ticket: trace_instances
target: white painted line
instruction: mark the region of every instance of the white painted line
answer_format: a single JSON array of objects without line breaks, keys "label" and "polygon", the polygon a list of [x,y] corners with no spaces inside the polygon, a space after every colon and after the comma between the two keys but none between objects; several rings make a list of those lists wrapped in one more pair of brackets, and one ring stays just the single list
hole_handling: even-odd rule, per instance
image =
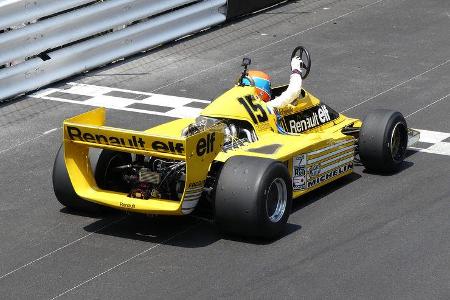
[{"label": "white painted line", "polygon": [[[197,99],[167,95],[151,93],[147,92],[131,90],[112,87],[108,87],[96,85],[84,84],[74,82],[70,82],[67,84],[73,86],[69,89],[61,90],[55,89],[53,90],[60,91],[65,91],[71,93],[83,95],[88,96],[93,96],[93,97],[101,95],[114,91],[127,93],[131,94],[142,95],[146,95],[150,97],[146,99],[149,99],[154,96],[159,100],[166,101],[179,101],[188,103],[192,101],[196,101],[204,103],[209,103],[212,101]],[[153,102],[148,104],[154,104]],[[146,101],[148,100],[141,100]]]},{"label": "white painted line", "polygon": [[49,130],[44,132],[43,135],[46,135],[51,133],[60,129],[61,128],[54,128]]},{"label": "white painted line", "polygon": [[[145,95],[150,96],[146,99],[150,99],[153,97],[165,101],[173,101],[177,102],[179,101],[183,102],[192,101],[196,101],[204,103],[209,103],[212,101],[198,99],[175,96],[159,94],[151,93],[147,92],[124,89],[119,88],[102,86],[97,85],[83,84],[74,82],[70,82],[67,84],[73,86],[69,89],[63,90],[65,89],[59,90],[54,88],[54,90],[61,91],[66,91],[71,93],[94,97],[115,91],[120,92],[139,95]],[[155,104],[150,102],[149,104]],[[141,100],[146,101],[148,100]]]},{"label": "white painted line", "polygon": [[[436,69],[446,64],[450,61],[450,59],[447,59],[447,60],[425,71],[406,80],[390,88],[371,97],[367,99],[362,101],[359,103],[345,109],[346,110],[341,111],[341,113],[343,113],[354,108],[359,106],[372,100],[377,97],[386,93],[411,81],[419,77]],[[438,100],[439,101],[443,99]]]},{"label": "white painted line", "polygon": [[[67,103],[97,107],[103,107],[111,109],[120,110],[153,115],[165,116],[175,118],[184,118],[182,117],[194,118],[198,116],[202,109],[200,108],[186,106],[192,102],[208,104],[212,101],[198,99],[158,94],[115,88],[93,85],[73,83],[68,83],[70,88],[63,89],[53,88],[41,91],[29,96],[36,98]],[[120,92],[128,94],[141,95],[141,99],[134,99],[117,96],[112,96],[110,92]],[[65,96],[51,95],[55,92],[63,93],[66,95],[73,95],[75,99],[78,94],[87,97],[83,100],[72,100]],[[162,110],[158,109],[155,106],[167,108]]]},{"label": "white painted line", "polygon": [[436,154],[445,155],[449,155],[450,157],[450,143],[443,142],[439,142],[424,150],[423,152],[431,153]]},{"label": "white painted line", "polygon": [[445,140],[450,138],[450,133],[441,132],[425,130],[415,129],[420,132],[420,138],[419,142],[431,144],[429,147],[425,148],[413,147],[409,147],[409,149],[416,151],[433,154],[444,155],[450,156],[450,142],[442,142]]},{"label": "white painted line", "polygon": [[177,108],[187,104],[194,101],[203,103],[208,104],[212,102],[204,100],[189,98],[174,96],[158,94],[153,94],[153,96],[149,98],[140,101],[139,103],[143,103],[153,105],[172,107]]},{"label": "white painted line", "polygon": [[436,143],[441,142],[446,139],[450,137],[450,133],[448,133],[433,131],[417,129],[420,133],[420,142],[431,143],[435,144]]},{"label": "white painted line", "polygon": [[410,114],[405,117],[406,118],[407,118],[427,108],[447,98],[450,96],[450,94],[448,94],[443,97],[423,107]]},{"label": "white painted line", "polygon": [[[71,82],[67,84],[72,86],[70,87],[72,88],[68,89],[60,90],[63,92],[93,97],[105,94],[111,91],[112,91],[112,89],[108,87],[99,86],[95,85],[91,85],[75,83]],[[126,91],[131,93],[133,92],[131,91]]]},{"label": "white painted line", "polygon": [[193,118],[197,117],[200,113],[202,109],[185,107],[181,108],[176,108],[164,114],[170,117],[177,118]]},{"label": "white painted line", "polygon": [[59,298],[72,291],[82,286],[111,271],[119,267],[140,256],[166,243],[170,241],[180,235],[183,234],[197,226],[198,226],[199,222],[182,231],[178,232],[166,239],[161,242],[156,244],[137,254],[125,260],[94,276],[88,279],[69,289],[68,289],[56,296],[51,299],[52,300]]},{"label": "white painted line", "polygon": [[[118,108],[113,106],[105,105],[104,105],[100,107],[102,107],[119,110],[132,112],[148,114],[154,115],[167,116],[167,114],[159,112],[150,111],[138,109],[130,108]],[[40,99],[50,100],[53,101],[69,103],[81,105],[96,107],[99,107],[96,105],[90,105],[89,103],[72,100],[69,100],[51,97],[40,97]]]},{"label": "white painted line", "polygon": [[356,12],[372,6],[384,1],[385,0],[379,0],[358,8],[324,22],[301,31],[271,43],[269,43],[263,46],[247,52],[238,56],[232,58],[210,67],[204,69],[200,71],[184,77],[170,83],[164,85],[152,90],[152,93],[176,84],[185,80],[206,72],[213,69],[238,59],[242,59],[242,57],[248,56],[248,55],[265,49],[271,47],[284,41],[303,34],[307,32],[322,26],[333,22]]},{"label": "white painted line", "polygon": [[46,96],[49,94],[54,93],[52,92],[57,92],[61,91],[60,89],[52,88],[46,88],[48,89],[41,90],[37,92],[30,95],[30,96],[34,97],[39,98]]},{"label": "white painted line", "polygon": [[437,144],[425,149],[416,147],[409,147],[408,149],[416,151],[425,153],[441,155],[445,155],[450,156],[450,143],[439,143]]},{"label": "white painted line", "polygon": [[79,83],[75,82],[69,82],[68,84],[73,86],[72,89],[79,89],[81,93],[82,92],[88,90],[86,89],[91,90],[95,92],[99,89],[104,89],[108,92],[112,90],[117,91],[128,93],[132,93],[137,94],[152,96],[154,94],[150,93],[141,91],[137,91],[112,87],[108,87],[96,85]]},{"label": "white painted line", "polygon": [[23,265],[1,276],[0,275],[0,280],[16,272],[33,264],[49,256],[78,242],[108,227],[121,221],[127,217],[128,216],[125,216],[100,228],[95,231],[81,237],[50,252],[42,256]]},{"label": "white painted line", "polygon": [[136,101],[131,99],[121,98],[103,95],[99,95],[95,97],[85,101],[83,101],[84,106],[85,105],[101,107],[106,107],[115,109],[119,109],[127,108],[125,107],[133,104],[137,102]]},{"label": "white painted line", "polygon": [[[6,152],[10,151],[26,144],[34,141],[37,140],[45,135],[48,135],[49,133],[49,132],[45,132],[43,133],[38,135],[33,138],[26,140],[18,144],[14,145],[10,147],[0,151],[0,154],[2,154]],[[53,132],[55,131],[51,131],[50,133]]]}]

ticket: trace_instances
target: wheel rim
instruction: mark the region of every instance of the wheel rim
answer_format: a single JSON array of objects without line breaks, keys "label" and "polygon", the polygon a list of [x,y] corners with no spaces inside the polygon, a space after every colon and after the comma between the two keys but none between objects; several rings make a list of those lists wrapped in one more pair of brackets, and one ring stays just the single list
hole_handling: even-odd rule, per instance
[{"label": "wheel rim", "polygon": [[394,127],[391,137],[391,147],[390,147],[392,159],[397,162],[402,160],[405,152],[406,150],[406,143],[407,145],[405,130],[404,125],[400,123],[397,123]]},{"label": "wheel rim", "polygon": [[283,179],[279,178],[275,178],[272,182],[269,187],[266,199],[266,210],[267,216],[271,222],[276,223],[284,216],[287,204],[287,189],[286,184]]}]

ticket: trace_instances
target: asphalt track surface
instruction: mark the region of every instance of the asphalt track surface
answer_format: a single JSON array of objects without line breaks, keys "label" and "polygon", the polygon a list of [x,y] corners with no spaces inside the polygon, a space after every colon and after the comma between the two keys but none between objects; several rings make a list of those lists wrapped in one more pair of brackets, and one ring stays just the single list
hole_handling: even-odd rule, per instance
[{"label": "asphalt track surface", "polygon": [[[450,156],[410,151],[401,172],[391,176],[372,175],[358,166],[354,174],[296,201],[284,237],[272,242],[249,241],[220,234],[211,222],[190,217],[151,217],[113,213],[87,217],[67,212],[54,198],[51,181],[51,172],[54,158],[61,141],[61,124],[64,118],[89,110],[89,106],[25,97],[0,107],[0,202],[0,299],[94,299],[225,298],[450,299]],[[290,51],[300,43],[311,51],[313,61],[311,75],[304,83],[304,87],[337,110],[354,117],[362,117],[375,108],[389,108],[402,111],[411,127],[450,134],[450,2],[446,0],[307,0],[295,1],[131,58],[69,80],[73,82],[201,99],[211,99],[232,85],[240,70],[242,56],[251,56],[255,67],[271,72],[276,85],[288,81]],[[107,114],[110,125],[143,130],[172,118],[110,109]]]}]

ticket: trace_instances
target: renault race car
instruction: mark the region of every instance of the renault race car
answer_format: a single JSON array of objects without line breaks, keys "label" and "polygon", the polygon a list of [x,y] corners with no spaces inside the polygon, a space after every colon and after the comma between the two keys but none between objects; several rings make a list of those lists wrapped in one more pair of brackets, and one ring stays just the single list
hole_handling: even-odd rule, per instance
[{"label": "renault race car", "polygon": [[[407,128],[404,117],[398,112],[387,110],[377,110],[367,116],[363,122],[340,114],[303,89],[295,102],[271,114],[265,103],[257,97],[246,69],[251,61],[244,58],[244,70],[237,84],[206,107],[196,119],[188,118],[177,120],[142,131],[125,130],[105,126],[105,109],[99,108],[66,120],[63,125],[64,139],[56,158],[53,171],[53,186],[58,201],[71,209],[90,212],[106,207],[140,213],[166,215],[188,215],[200,207],[209,207],[219,228],[225,232],[254,237],[273,238],[281,234],[289,216],[292,200],[348,174],[352,173],[356,155],[368,171],[388,173],[397,171],[404,158],[407,146],[419,141],[419,132]],[[292,55],[299,54],[303,61],[301,77],[306,78],[311,66],[310,55],[304,47],[297,47]],[[272,90],[272,96],[280,95],[288,86],[280,86]],[[250,82],[250,86],[243,83],[245,78]]]}]

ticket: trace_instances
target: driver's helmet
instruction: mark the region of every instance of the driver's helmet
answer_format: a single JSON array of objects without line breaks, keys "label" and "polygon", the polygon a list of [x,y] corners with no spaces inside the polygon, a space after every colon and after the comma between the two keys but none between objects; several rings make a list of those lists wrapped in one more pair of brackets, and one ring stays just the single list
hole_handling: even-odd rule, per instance
[{"label": "driver's helmet", "polygon": [[[248,71],[248,77],[250,77],[254,81],[257,92],[259,98],[265,102],[267,102],[271,100],[271,77],[266,73],[261,71],[252,70]],[[242,81],[243,85],[250,86],[251,84],[250,80],[249,80],[245,77]]]}]

